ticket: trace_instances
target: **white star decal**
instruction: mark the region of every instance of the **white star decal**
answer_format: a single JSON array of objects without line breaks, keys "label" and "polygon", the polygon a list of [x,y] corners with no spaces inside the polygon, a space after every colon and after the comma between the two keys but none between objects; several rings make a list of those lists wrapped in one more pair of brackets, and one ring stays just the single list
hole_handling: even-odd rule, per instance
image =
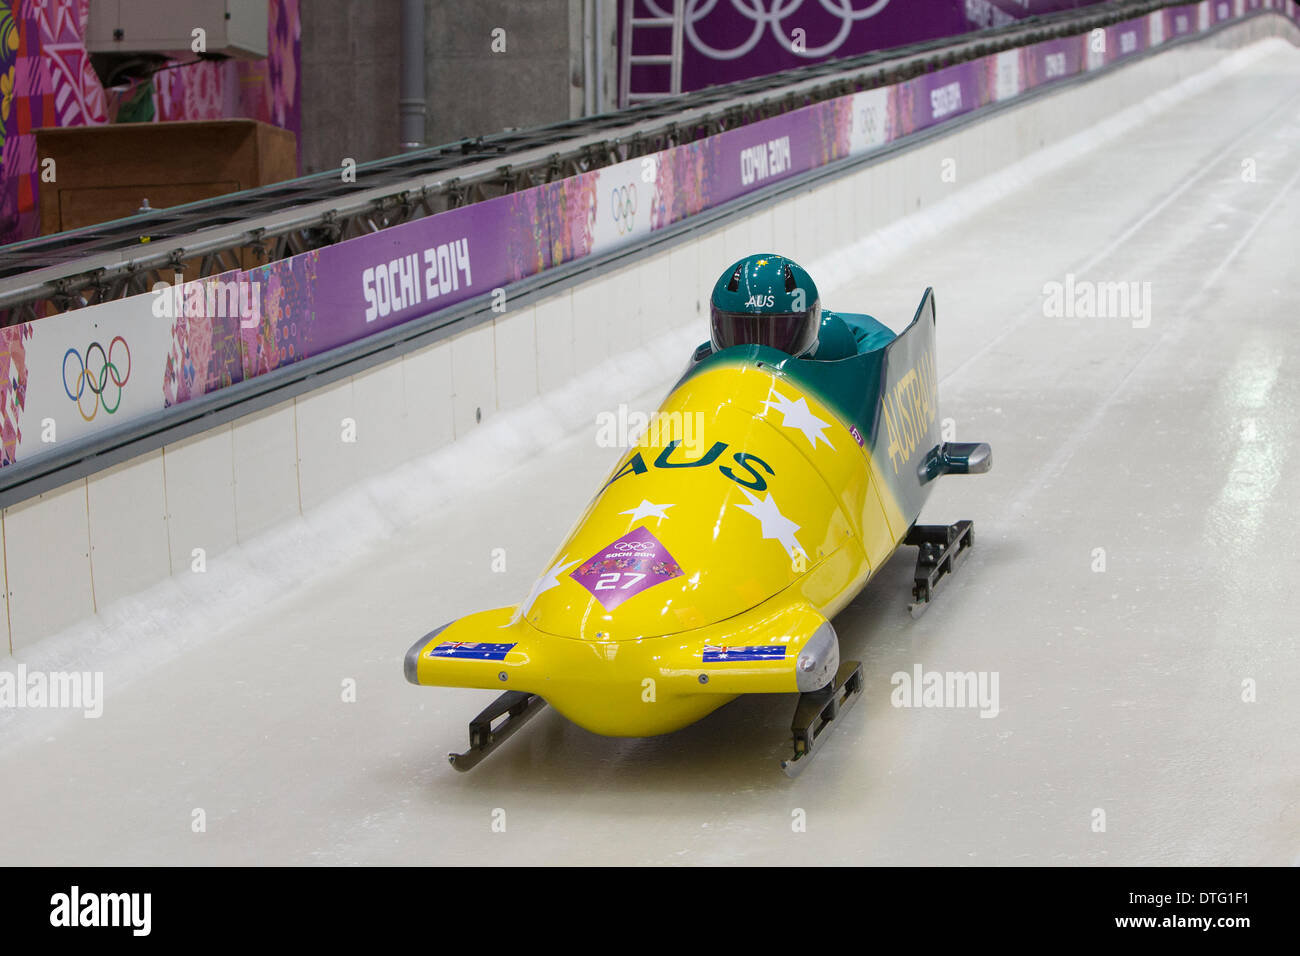
[{"label": "white star decal", "polygon": [[649,517],[656,517],[661,521],[667,517],[666,509],[673,507],[673,504],[654,504],[644,499],[634,508],[619,513],[625,515],[632,515],[633,522],[645,519]]},{"label": "white star decal", "polygon": [[833,445],[822,433],[831,424],[816,417],[809,409],[805,398],[801,397],[796,400],[790,400],[772,387],[770,394],[775,396],[776,401],[764,401],[764,406],[769,409],[774,408],[782,414],[784,426],[801,431],[808,439],[815,449],[819,440],[824,442],[833,449]]},{"label": "white star decal", "polygon": [[782,515],[769,492],[765,499],[760,499],[741,486],[742,491],[750,501],[749,505],[736,503],[736,507],[750,514],[760,521],[762,539],[776,539],[786,550],[789,557],[793,559],[796,554],[806,554],[795,536],[800,526]]},{"label": "white star decal", "polygon": [[580,562],[576,561],[564,564],[567,554],[560,558],[559,562],[537,579],[525,601],[519,605],[507,626],[512,625],[529,612],[538,597],[543,593],[559,585],[559,576]]}]

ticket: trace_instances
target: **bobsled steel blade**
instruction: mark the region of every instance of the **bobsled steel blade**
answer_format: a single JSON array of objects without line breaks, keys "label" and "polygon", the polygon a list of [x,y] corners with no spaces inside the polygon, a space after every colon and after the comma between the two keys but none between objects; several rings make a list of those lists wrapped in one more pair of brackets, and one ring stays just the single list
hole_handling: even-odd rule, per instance
[{"label": "bobsled steel blade", "polygon": [[[469,724],[470,745],[466,752],[448,754],[448,760],[455,769],[462,772],[470,770],[516,732],[546,705],[545,701],[537,695],[520,691],[509,691],[502,694]],[[494,727],[494,721],[503,718]]]},{"label": "bobsled steel blade", "polygon": [[794,754],[791,759],[782,761],[781,766],[786,775],[793,778],[800,774],[838,718],[843,716],[862,693],[863,681],[860,661],[843,661],[840,666],[833,681],[821,690],[801,694],[792,724]]},{"label": "bobsled steel blade", "polygon": [[914,525],[903,540],[904,545],[919,547],[912,592],[913,602],[908,606],[913,618],[919,617],[929,605],[935,593],[944,580],[964,562],[973,543],[973,521],[963,520],[950,525]]}]

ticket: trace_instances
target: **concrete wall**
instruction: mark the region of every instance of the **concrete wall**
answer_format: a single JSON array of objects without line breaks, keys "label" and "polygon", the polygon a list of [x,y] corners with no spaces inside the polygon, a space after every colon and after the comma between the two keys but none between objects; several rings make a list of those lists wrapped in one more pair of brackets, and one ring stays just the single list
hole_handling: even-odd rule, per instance
[{"label": "concrete wall", "polygon": [[[543,125],[585,115],[584,85],[590,75],[595,82],[597,57],[583,55],[587,44],[602,44],[601,77],[593,112],[608,112],[617,106],[617,0],[425,0],[426,145],[437,145],[503,130]],[[346,156],[363,163],[400,152],[399,110],[401,5],[393,0],[313,0],[302,4],[302,128],[300,146],[303,174],[338,168]],[[505,53],[492,53],[492,30],[505,29]]]},{"label": "concrete wall", "polygon": [[339,168],[344,158],[352,158],[360,163],[400,152],[398,113],[400,46],[400,4],[391,0],[311,0],[300,5],[301,29],[302,106],[300,152],[303,174]]},{"label": "concrete wall", "polygon": [[[936,205],[955,187],[938,177],[939,157],[955,158],[967,184],[1000,171],[1037,148],[1057,142],[1199,71],[1213,61],[1207,47],[1234,47],[1272,32],[1300,42],[1295,26],[1273,18],[1246,22],[1199,44],[1182,47],[1006,111],[794,194],[751,214],[687,234],[668,248],[540,301],[521,305],[456,337],[146,455],[3,510],[4,601],[10,649],[21,649],[166,576],[190,573],[199,552],[209,562],[237,543],[312,510],[346,487],[467,436],[498,413],[526,404],[567,384],[574,374],[686,325],[696,326],[703,340],[706,290],[728,262],[781,240],[782,251],[813,265],[913,212]],[[611,299],[633,306],[609,311]]]},{"label": "concrete wall", "polygon": [[[561,121],[580,115],[582,106],[582,0],[472,0],[426,0],[426,49],[427,143],[434,145],[494,132],[509,127],[528,127]],[[504,30],[505,52],[492,51],[493,30]]]}]

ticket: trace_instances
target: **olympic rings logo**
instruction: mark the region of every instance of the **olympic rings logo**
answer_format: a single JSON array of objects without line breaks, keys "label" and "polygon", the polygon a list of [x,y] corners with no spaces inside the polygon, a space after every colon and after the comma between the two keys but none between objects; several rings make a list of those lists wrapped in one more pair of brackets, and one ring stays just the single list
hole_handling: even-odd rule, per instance
[{"label": "olympic rings logo", "polygon": [[[84,357],[74,348],[68,348],[63,359],[63,381],[68,398],[75,402],[83,419],[88,422],[94,420],[101,404],[108,415],[115,413],[120,405],[124,386],[129,379],[131,371],[131,354],[126,340],[120,334],[112,339],[107,350],[98,342],[92,342],[87,349]],[[68,382],[69,358],[74,356],[77,362],[75,378],[75,387]],[[94,404],[88,415],[83,406],[83,397],[88,392],[92,395]],[[110,383],[117,388],[116,398],[111,407],[106,393]],[[114,351],[119,342],[123,346],[125,369],[124,374],[119,363],[124,358]]]},{"label": "olympic rings logo", "polygon": [[630,233],[634,227],[634,217],[637,210],[637,191],[635,183],[613,188],[611,195],[611,215],[617,227],[619,235]]},{"label": "olympic rings logo", "polygon": [[[855,8],[852,0],[817,0],[824,12],[841,21],[836,36],[818,47],[796,48],[782,23],[793,16],[806,0],[771,0],[765,5],[764,0],[730,0],[735,11],[753,23],[750,35],[737,46],[727,50],[714,48],[700,38],[695,26],[712,12],[720,0],[686,0],[684,14],[685,38],[698,53],[710,59],[722,61],[737,59],[750,53],[769,29],[773,38],[786,51],[808,59],[816,59],[834,54],[847,39],[855,23],[875,16],[884,10],[891,0],[867,0],[867,7]],[[672,12],[659,6],[660,0],[644,0],[652,16],[671,18]]]}]

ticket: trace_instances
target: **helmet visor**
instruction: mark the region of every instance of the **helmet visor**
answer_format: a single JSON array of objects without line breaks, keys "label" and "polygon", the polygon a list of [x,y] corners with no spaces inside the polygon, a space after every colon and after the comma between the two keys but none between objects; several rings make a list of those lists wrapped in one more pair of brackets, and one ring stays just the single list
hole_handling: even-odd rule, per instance
[{"label": "helmet visor", "polygon": [[810,311],[785,313],[740,313],[721,310],[711,305],[711,336],[714,349],[718,351],[736,345],[757,345],[768,346],[796,357],[810,350],[816,342],[820,315],[819,306],[815,304]]}]

